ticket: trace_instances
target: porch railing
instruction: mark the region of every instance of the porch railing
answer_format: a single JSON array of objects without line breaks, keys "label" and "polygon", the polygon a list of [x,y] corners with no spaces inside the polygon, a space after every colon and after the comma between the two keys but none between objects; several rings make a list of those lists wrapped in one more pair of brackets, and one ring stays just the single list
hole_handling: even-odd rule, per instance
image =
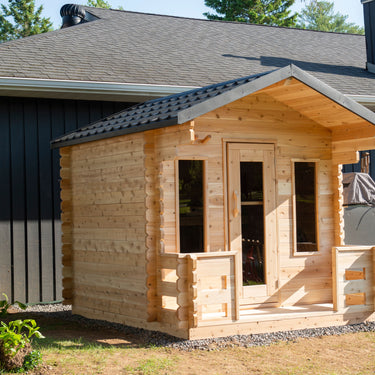
[{"label": "porch railing", "polygon": [[173,324],[180,329],[194,328],[209,321],[233,321],[239,319],[239,290],[238,280],[242,279],[235,275],[240,272],[238,256],[237,252],[209,252],[211,253],[187,254],[162,254],[159,259],[159,267],[160,273],[158,289],[158,295],[161,300],[161,307],[158,320],[169,324]]},{"label": "porch railing", "polygon": [[333,248],[333,257],[332,261],[333,277],[333,302],[334,310],[340,312],[348,309],[352,309],[367,311],[374,311],[374,273],[375,247],[369,246],[342,246]]}]

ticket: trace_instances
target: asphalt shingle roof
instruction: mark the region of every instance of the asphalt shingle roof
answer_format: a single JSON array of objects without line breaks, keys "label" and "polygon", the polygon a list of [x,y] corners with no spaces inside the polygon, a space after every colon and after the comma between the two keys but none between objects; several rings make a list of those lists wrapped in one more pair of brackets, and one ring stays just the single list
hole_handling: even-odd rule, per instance
[{"label": "asphalt shingle roof", "polygon": [[321,32],[236,23],[184,18],[84,7],[88,11],[100,19],[79,25],[6,43],[0,44],[0,77],[39,78],[46,79],[188,86],[203,86],[222,81],[279,68],[292,63],[345,94],[360,95],[375,95],[375,75],[365,71],[366,53],[365,36]]}]

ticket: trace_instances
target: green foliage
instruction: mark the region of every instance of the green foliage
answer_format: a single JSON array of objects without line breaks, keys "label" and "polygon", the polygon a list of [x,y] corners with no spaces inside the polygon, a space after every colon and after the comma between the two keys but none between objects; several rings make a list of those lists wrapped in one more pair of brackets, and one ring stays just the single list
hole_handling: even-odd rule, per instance
[{"label": "green foliage", "polygon": [[[5,299],[4,300],[0,300],[0,318],[7,316],[9,307],[12,305],[9,301],[8,296],[4,293],[2,293]],[[15,305],[16,303],[21,309],[25,310],[27,307],[26,305],[18,301],[15,301]]]},{"label": "green foliage", "polygon": [[26,372],[35,368],[39,366],[42,362],[42,355],[39,350],[34,350],[25,356],[23,365],[19,372]]},{"label": "green foliage", "polygon": [[52,24],[49,18],[45,18],[41,16],[43,6],[41,6],[37,9],[35,9],[35,4],[34,0],[8,0],[8,5],[1,4],[0,17],[0,42],[2,42],[17,39],[36,34],[47,32],[52,30]]},{"label": "green foliage", "polygon": [[38,338],[44,338],[44,336],[38,331],[40,327],[37,327],[35,320],[31,319],[24,320],[18,320],[12,321],[7,324],[2,321],[0,329],[0,341],[4,351],[5,355],[15,355],[20,349],[25,347],[26,344],[30,342],[30,339],[34,336]]},{"label": "green foliage", "polygon": [[42,364],[42,355],[40,351],[38,350],[34,350],[29,353],[29,354],[25,355],[22,367],[14,368],[10,370],[9,369],[7,370],[3,368],[0,368],[0,374],[7,373],[27,373],[32,370],[36,368]]},{"label": "green foliage", "polygon": [[107,2],[104,0],[88,0],[87,3],[88,6],[96,7],[97,8],[101,8],[110,9],[111,7],[111,5]]},{"label": "green foliage", "polygon": [[299,22],[298,27],[305,29],[334,32],[360,34],[364,34],[364,29],[356,24],[346,22],[348,15],[343,15],[339,13],[334,13],[334,2],[311,0],[300,13],[298,17]]},{"label": "green foliage", "polygon": [[[112,7],[107,1],[103,0],[87,0],[87,5],[90,6],[98,8],[111,9]],[[121,6],[120,6],[116,9],[122,10],[126,10]]]},{"label": "green foliage", "polygon": [[215,20],[233,21],[278,26],[292,27],[296,25],[297,14],[291,14],[290,7],[294,4],[295,0],[205,0],[205,5],[215,10],[217,14],[205,13],[204,14],[208,19]]}]

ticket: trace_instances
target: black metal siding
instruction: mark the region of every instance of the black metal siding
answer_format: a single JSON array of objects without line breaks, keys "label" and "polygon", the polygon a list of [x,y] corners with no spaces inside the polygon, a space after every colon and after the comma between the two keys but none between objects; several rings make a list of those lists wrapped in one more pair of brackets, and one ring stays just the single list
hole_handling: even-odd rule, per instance
[{"label": "black metal siding", "polygon": [[[370,150],[368,151],[364,151],[360,152],[360,155],[365,152],[370,152],[370,158],[369,173],[374,180],[375,180],[375,150]],[[355,164],[345,165],[343,167],[343,171],[344,173],[351,172],[361,172],[361,163],[359,162]]]},{"label": "black metal siding", "polygon": [[374,51],[375,43],[375,29],[374,25],[375,15],[375,3],[374,1],[363,4],[364,12],[364,19],[366,38],[367,61],[371,63],[371,64],[375,64],[375,49]]},{"label": "black metal siding", "polygon": [[44,302],[60,300],[62,287],[61,282],[61,244],[59,182],[59,150],[50,151],[50,140],[69,131],[76,129],[127,107],[134,103],[100,102],[0,97],[0,273],[0,293],[4,292],[13,300],[19,300],[25,302]]}]

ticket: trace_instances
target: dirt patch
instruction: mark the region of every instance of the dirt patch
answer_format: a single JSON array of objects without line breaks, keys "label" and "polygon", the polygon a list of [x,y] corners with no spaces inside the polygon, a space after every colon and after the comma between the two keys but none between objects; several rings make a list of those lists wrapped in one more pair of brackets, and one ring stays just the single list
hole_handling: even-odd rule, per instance
[{"label": "dirt patch", "polygon": [[31,345],[27,342],[23,348],[19,348],[15,355],[11,354],[7,354],[4,352],[4,348],[1,341],[0,342],[0,362],[5,369],[7,370],[11,370],[22,367],[24,360],[25,356],[29,354],[32,350]]}]

